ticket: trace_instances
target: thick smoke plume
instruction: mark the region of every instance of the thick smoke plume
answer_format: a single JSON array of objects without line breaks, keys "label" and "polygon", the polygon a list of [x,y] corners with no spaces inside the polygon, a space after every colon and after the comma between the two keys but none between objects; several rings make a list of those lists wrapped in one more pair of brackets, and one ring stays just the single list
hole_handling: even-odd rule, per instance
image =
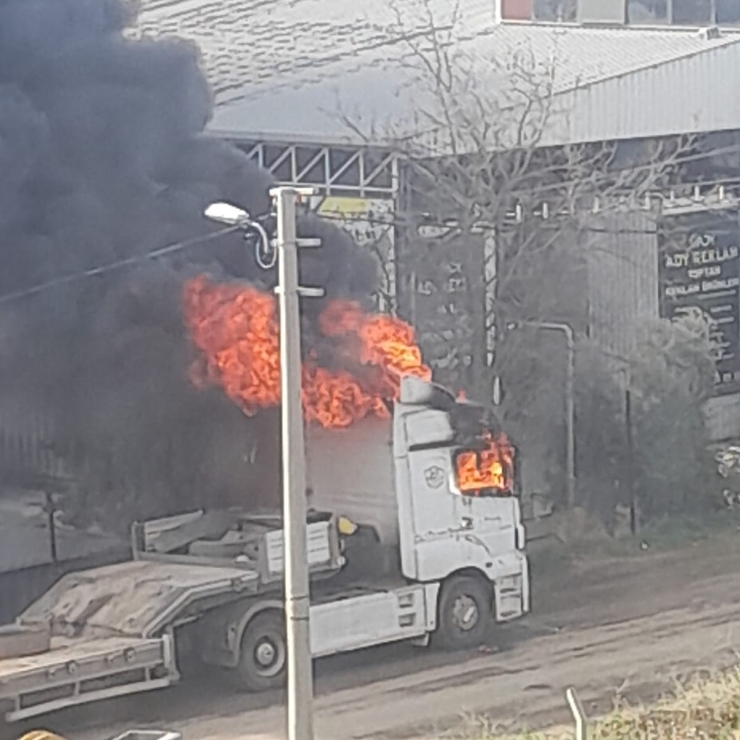
[{"label": "thick smoke plume", "polygon": [[[203,136],[212,105],[209,87],[199,67],[197,49],[185,42],[125,39],[124,30],[133,19],[134,7],[123,0],[4,0],[0,10],[0,295],[213,231],[201,214],[210,201],[226,199],[259,214],[268,207],[269,177],[236,148]],[[248,421],[220,391],[197,391],[187,377],[192,351],[184,326],[180,301],[183,280],[201,271],[271,284],[275,276],[259,271],[239,236],[232,235],[191,248],[171,258],[48,290],[34,297],[0,305],[0,379],[3,396],[31,392],[53,415],[55,432],[50,442],[79,480],[77,501],[91,519],[104,513],[109,521],[182,509],[201,502],[265,501],[264,492],[274,487],[276,423],[268,413]],[[322,236],[324,247],[302,257],[303,282],[325,286],[331,296],[351,296],[363,300],[373,290],[374,274],[369,259],[341,232],[318,221],[305,221],[300,231]]]}]

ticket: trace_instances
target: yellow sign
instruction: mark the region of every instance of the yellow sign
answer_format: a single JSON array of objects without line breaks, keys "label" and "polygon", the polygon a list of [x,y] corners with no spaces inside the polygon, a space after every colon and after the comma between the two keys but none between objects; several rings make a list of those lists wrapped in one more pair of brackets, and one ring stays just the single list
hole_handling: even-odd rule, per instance
[{"label": "yellow sign", "polygon": [[316,200],[315,209],[319,215],[335,223],[350,234],[357,244],[368,249],[376,259],[379,267],[380,283],[376,296],[378,309],[384,312],[393,313],[395,308],[395,272],[394,217],[394,201],[390,198],[369,198],[345,196],[327,196]]}]

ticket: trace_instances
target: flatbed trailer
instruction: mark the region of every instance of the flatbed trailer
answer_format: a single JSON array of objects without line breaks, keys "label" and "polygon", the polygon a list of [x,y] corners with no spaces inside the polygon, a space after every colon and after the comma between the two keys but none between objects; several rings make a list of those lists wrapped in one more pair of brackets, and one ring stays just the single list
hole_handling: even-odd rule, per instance
[{"label": "flatbed trailer", "polygon": [[[169,686],[180,679],[175,631],[209,611],[246,597],[275,592],[278,599],[282,569],[282,532],[275,517],[256,517],[232,511],[209,514],[199,512],[134,526],[132,541],[135,560],[65,575],[21,615],[18,624],[29,626],[47,625],[51,632],[50,649],[43,653],[0,660],[0,703],[6,704],[5,719],[13,722],[73,705]],[[308,523],[309,560],[314,577],[337,570],[341,566],[335,522],[328,515],[321,521]],[[200,555],[181,551],[215,550],[215,542],[197,537],[204,532],[210,534],[218,529],[227,551],[233,542],[252,542],[252,557],[239,562],[222,554]]]},{"label": "flatbed trailer", "polygon": [[3,660],[0,665],[0,692],[13,704],[6,715],[8,721],[16,721],[77,704],[169,686],[177,675],[174,657],[174,647],[170,636],[152,639],[136,638],[63,639],[53,638],[51,650],[41,654]]}]

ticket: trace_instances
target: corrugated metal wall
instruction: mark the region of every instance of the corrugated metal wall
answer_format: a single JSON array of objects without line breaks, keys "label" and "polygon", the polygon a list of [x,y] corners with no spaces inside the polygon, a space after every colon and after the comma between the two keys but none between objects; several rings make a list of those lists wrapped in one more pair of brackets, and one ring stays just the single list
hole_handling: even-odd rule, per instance
[{"label": "corrugated metal wall", "polygon": [[740,394],[731,394],[710,399],[705,406],[705,410],[710,436],[714,442],[740,438]]},{"label": "corrugated metal wall", "polygon": [[649,214],[636,212],[603,217],[594,225],[589,246],[589,313],[591,337],[607,351],[619,356],[625,356],[633,351],[640,327],[648,320],[658,318],[658,262],[656,224]]},{"label": "corrugated metal wall", "polygon": [[52,449],[53,433],[53,421],[42,400],[33,396],[16,393],[0,395],[0,484],[12,485],[19,476],[30,474],[58,477],[66,477],[65,466]]},{"label": "corrugated metal wall", "polygon": [[[589,275],[590,329],[592,338],[609,353],[622,357],[629,355],[634,349],[640,328],[646,321],[659,317],[658,270],[658,244],[655,221],[649,214],[636,212],[602,218],[595,230],[590,248]],[[740,437],[740,393],[712,398],[705,407],[710,437],[715,441]]]}]

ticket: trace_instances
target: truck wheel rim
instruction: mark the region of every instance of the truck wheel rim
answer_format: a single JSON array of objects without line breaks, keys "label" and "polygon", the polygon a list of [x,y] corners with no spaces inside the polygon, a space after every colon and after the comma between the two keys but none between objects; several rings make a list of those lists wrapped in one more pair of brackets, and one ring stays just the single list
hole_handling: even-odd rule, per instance
[{"label": "truck wheel rim", "polygon": [[462,631],[469,631],[473,629],[477,623],[479,618],[479,612],[478,607],[474,599],[466,595],[460,595],[455,600],[453,606],[453,622],[456,627]]},{"label": "truck wheel rim", "polygon": [[254,657],[256,665],[261,673],[264,675],[274,676],[281,671],[284,661],[284,648],[281,641],[277,641],[268,636],[264,636],[256,645],[254,651]]}]

